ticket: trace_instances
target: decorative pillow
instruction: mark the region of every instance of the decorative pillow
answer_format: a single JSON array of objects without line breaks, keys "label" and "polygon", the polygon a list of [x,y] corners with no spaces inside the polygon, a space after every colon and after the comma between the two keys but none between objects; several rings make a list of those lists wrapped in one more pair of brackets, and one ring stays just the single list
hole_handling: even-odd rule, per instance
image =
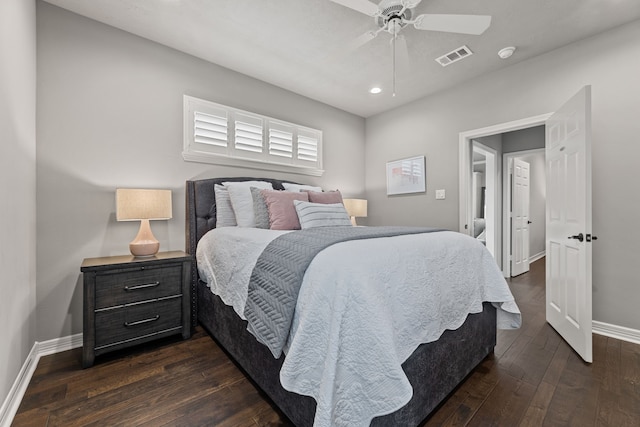
[{"label": "decorative pillow", "polygon": [[304,192],[294,192],[270,190],[261,190],[267,206],[269,215],[270,229],[277,230],[296,230],[300,229],[300,225],[297,213],[293,203],[294,200],[304,201],[308,201],[308,195]]},{"label": "decorative pillow", "polygon": [[253,205],[255,222],[255,227],[263,229],[269,229],[269,215],[267,206],[264,197],[261,193],[262,189],[254,187],[251,187],[250,189],[253,201]]},{"label": "decorative pillow", "polygon": [[311,191],[322,192],[322,188],[320,187],[308,185],[303,185],[283,182],[282,184],[286,191],[300,192],[301,191]]},{"label": "decorative pillow", "polygon": [[324,203],[314,203],[295,200],[293,203],[297,212],[300,224],[302,229],[317,227],[334,226],[353,226],[350,219],[343,204],[339,203],[326,204]]},{"label": "decorative pillow", "polygon": [[253,200],[250,189],[252,187],[264,189],[268,189],[272,188],[271,183],[262,181],[242,181],[240,182],[223,182],[223,184],[228,190],[237,225],[241,227],[255,227],[255,219],[253,207]]},{"label": "decorative pillow", "polygon": [[322,192],[308,191],[309,197],[309,201],[313,203],[323,203],[328,204],[343,203],[343,200],[340,191],[336,190],[334,191]]},{"label": "decorative pillow", "polygon": [[223,185],[216,184],[214,187],[216,206],[216,227],[224,227],[235,226],[237,225],[228,190]]}]

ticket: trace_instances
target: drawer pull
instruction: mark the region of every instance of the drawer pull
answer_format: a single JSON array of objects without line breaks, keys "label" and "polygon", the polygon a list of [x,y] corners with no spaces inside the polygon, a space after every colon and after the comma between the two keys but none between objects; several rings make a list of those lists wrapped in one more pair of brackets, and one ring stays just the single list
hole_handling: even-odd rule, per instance
[{"label": "drawer pull", "polygon": [[161,283],[158,281],[155,282],[132,286],[124,286],[124,290],[127,291],[131,291],[155,287],[159,285]]},{"label": "drawer pull", "polygon": [[129,327],[138,325],[151,322],[156,321],[158,320],[160,316],[158,315],[155,316],[150,318],[132,322],[126,322],[125,320],[124,325],[125,327]]}]

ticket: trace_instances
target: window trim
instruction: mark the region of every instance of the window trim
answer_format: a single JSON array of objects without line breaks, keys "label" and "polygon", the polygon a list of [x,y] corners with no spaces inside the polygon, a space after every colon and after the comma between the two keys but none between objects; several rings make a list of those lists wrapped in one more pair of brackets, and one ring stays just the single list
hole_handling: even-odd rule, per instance
[{"label": "window trim", "polygon": [[[315,176],[322,176],[324,172],[322,165],[322,154],[323,134],[321,130],[307,127],[204,100],[190,96],[184,94],[183,101],[183,149],[182,156],[185,161],[281,172]],[[195,141],[194,116],[196,112],[203,114],[213,114],[206,111],[225,112],[227,123],[227,136],[226,147],[215,146]],[[235,137],[236,131],[235,124],[237,116],[254,118],[262,121],[262,153],[244,151],[235,147]],[[270,154],[269,139],[270,131],[284,126],[292,129],[292,157],[286,157]],[[299,157],[298,144],[300,136],[313,139],[317,137],[317,158],[315,162]]]}]

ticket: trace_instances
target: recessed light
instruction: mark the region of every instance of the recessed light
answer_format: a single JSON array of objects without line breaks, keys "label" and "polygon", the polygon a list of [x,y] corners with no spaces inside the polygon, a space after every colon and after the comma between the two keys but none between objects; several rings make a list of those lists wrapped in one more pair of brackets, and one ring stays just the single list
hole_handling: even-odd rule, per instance
[{"label": "recessed light", "polygon": [[510,47],[506,47],[502,49],[498,52],[498,56],[502,59],[506,59],[512,56],[516,49],[515,47],[511,46]]},{"label": "recessed light", "polygon": [[382,92],[382,89],[379,87],[373,87],[368,91],[372,94],[378,94]]}]

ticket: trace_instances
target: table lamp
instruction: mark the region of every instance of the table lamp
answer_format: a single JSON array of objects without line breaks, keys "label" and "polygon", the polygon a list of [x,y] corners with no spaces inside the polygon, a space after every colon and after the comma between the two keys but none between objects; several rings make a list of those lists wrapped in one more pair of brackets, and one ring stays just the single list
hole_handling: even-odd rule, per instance
[{"label": "table lamp", "polygon": [[155,255],[158,252],[160,244],[153,234],[150,227],[150,220],[166,220],[172,218],[171,190],[145,189],[121,189],[116,189],[116,217],[117,221],[141,221],[140,228],[137,235],[133,241],[129,244],[129,248],[132,254],[137,257],[146,257]]},{"label": "table lamp", "polygon": [[367,217],[367,199],[342,199],[346,210],[351,219],[352,226],[357,226],[356,217]]}]

